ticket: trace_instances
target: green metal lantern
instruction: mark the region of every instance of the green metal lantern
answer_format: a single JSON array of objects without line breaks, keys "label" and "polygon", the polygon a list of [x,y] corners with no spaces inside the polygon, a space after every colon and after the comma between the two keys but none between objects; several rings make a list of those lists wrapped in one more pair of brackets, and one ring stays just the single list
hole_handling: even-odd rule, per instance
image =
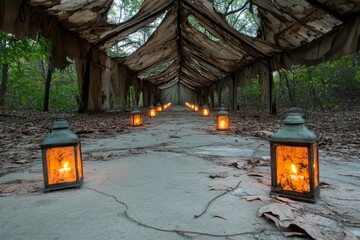
[{"label": "green metal lantern", "polygon": [[303,201],[315,203],[320,193],[319,182],[319,170],[318,147],[317,137],[306,128],[304,119],[301,116],[297,108],[292,108],[283,122],[283,125],[279,131],[273,135],[270,141],[271,153],[271,174],[272,178],[271,195],[277,195]]},{"label": "green metal lantern", "polygon": [[152,105],[151,105],[148,110],[148,117],[155,118],[156,116],[156,108]]},{"label": "green metal lantern", "polygon": [[48,191],[81,186],[83,179],[83,170],[82,163],[81,144],[80,139],[72,132],[70,131],[68,122],[64,119],[56,119],[52,127],[51,133],[46,137],[41,145],[42,153],[42,159],[45,191]]},{"label": "green metal lantern", "polygon": [[135,127],[140,126],[144,125],[143,124],[142,114],[141,113],[137,107],[134,107],[133,111],[130,114],[130,125]]}]

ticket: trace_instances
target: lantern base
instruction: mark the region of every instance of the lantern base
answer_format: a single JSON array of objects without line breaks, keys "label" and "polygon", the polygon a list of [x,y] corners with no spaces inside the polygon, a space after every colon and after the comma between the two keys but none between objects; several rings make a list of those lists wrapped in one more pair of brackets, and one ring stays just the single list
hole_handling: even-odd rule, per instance
[{"label": "lantern base", "polygon": [[52,191],[55,191],[70,188],[80,188],[83,183],[83,181],[79,181],[81,182],[75,182],[67,183],[57,184],[45,186],[44,190],[42,191],[45,193]]},{"label": "lantern base", "polygon": [[316,202],[318,199],[318,195],[312,196],[308,196],[310,197],[304,196],[296,195],[284,192],[281,193],[277,192],[270,192],[270,196],[273,197],[279,196],[280,197],[285,197],[293,200],[305,202],[312,203],[316,203]]}]

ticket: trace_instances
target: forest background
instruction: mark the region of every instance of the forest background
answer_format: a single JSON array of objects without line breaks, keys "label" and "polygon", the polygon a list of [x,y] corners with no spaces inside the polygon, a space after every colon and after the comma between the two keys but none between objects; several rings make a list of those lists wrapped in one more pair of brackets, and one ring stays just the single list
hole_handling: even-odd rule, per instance
[{"label": "forest background", "polygon": [[[36,39],[23,38],[19,39],[8,33],[0,31],[0,65],[1,69],[0,102],[0,108],[16,110],[71,111],[76,111],[79,99],[76,68],[72,60],[68,59],[70,63],[68,67],[62,70],[57,69],[51,73],[49,66],[50,54],[49,56],[50,43],[43,37],[38,35]],[[338,60],[324,63],[314,66],[294,66],[288,70],[283,69],[273,73],[275,83],[276,101],[278,109],[286,109],[293,106],[315,111],[348,111],[359,110],[360,102],[360,53],[345,56]],[[230,26],[243,33],[250,36],[256,36],[259,24],[259,20],[253,8],[250,12],[249,2],[245,0],[215,0],[214,8],[225,15]],[[154,22],[132,34],[126,39],[120,42],[108,52],[108,56],[120,57],[130,55],[145,43],[161,22],[164,16],[160,16]],[[265,106],[260,105],[260,90],[258,78],[254,78],[248,86],[238,88],[238,106],[239,110],[258,109]],[[127,0],[114,2],[108,16],[110,22],[115,23],[123,22],[134,16],[141,6],[142,0],[134,1]],[[188,18],[189,22],[202,32],[212,37],[194,18]],[[134,89],[131,86],[128,98],[130,107]],[[223,99],[227,99],[229,92],[225,90],[222,95]],[[155,69],[156,72],[163,69]],[[141,98],[139,105],[142,106]]]}]

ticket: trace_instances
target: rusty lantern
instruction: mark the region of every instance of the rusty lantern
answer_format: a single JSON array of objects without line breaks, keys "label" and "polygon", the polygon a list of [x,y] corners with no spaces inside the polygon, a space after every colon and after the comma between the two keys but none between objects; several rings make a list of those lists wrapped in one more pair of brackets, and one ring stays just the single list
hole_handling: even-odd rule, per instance
[{"label": "rusty lantern", "polygon": [[279,131],[273,135],[270,141],[271,155],[271,174],[272,178],[271,195],[277,195],[286,197],[297,200],[315,203],[320,193],[319,182],[319,170],[318,147],[317,137],[306,128],[304,119],[301,116],[297,108],[292,108],[283,122],[283,125]]},{"label": "rusty lantern", "polygon": [[162,112],[163,110],[162,106],[159,102],[156,106],[156,111],[158,112]]},{"label": "rusty lantern", "polygon": [[217,114],[217,130],[224,131],[229,129],[229,111],[228,113],[222,105],[218,113]]},{"label": "rusty lantern", "polygon": [[134,107],[133,111],[130,114],[130,125],[135,127],[138,126],[142,126],[143,122],[142,118],[142,114],[141,113],[137,107]]},{"label": "rusty lantern", "polygon": [[40,146],[42,150],[42,158],[44,181],[45,192],[55,190],[73,187],[80,187],[83,181],[83,175],[82,160],[80,139],[69,129],[69,123],[64,119],[60,118],[55,120],[50,134],[44,140]]},{"label": "rusty lantern", "polygon": [[201,116],[206,117],[208,117],[210,115],[210,111],[207,105],[204,105],[202,111],[201,112]]},{"label": "rusty lantern", "polygon": [[156,111],[155,107],[151,105],[148,110],[148,117],[154,118],[155,116],[156,118]]}]

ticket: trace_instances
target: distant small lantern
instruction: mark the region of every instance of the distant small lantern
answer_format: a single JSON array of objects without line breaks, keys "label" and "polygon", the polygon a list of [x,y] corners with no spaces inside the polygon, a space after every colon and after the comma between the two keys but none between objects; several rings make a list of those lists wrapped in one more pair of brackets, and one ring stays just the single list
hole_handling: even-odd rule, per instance
[{"label": "distant small lantern", "polygon": [[194,111],[197,112],[199,111],[199,107],[196,103],[194,106]]},{"label": "distant small lantern", "polygon": [[207,105],[204,105],[202,111],[201,112],[201,116],[206,117],[208,117],[210,115],[210,111]]},{"label": "distant small lantern", "polygon": [[283,122],[283,125],[279,131],[273,135],[270,141],[271,155],[271,174],[272,178],[271,195],[277,195],[297,200],[315,203],[320,193],[319,182],[319,170],[318,147],[317,137],[305,127],[304,120],[296,108],[291,108],[289,114]]},{"label": "distant small lantern", "polygon": [[223,131],[224,130],[228,130],[229,128],[229,112],[227,112],[223,106],[222,106],[217,114],[217,130]]},{"label": "distant small lantern", "polygon": [[156,106],[156,111],[158,112],[162,112],[163,110],[162,106],[159,102]]},{"label": "distant small lantern", "polygon": [[142,118],[142,114],[141,113],[137,107],[134,107],[133,111],[130,114],[130,125],[135,127],[138,126],[142,126],[143,122]]},{"label": "distant small lantern", "polygon": [[167,104],[163,104],[163,110],[165,110],[170,106],[169,103],[165,103]]},{"label": "distant small lantern", "polygon": [[68,122],[64,119],[56,119],[52,127],[51,133],[44,140],[40,146],[42,150],[42,158],[45,192],[55,190],[81,186],[83,179],[83,171],[82,162],[81,145],[80,140],[74,133],[70,131]]},{"label": "distant small lantern", "polygon": [[155,107],[151,105],[148,110],[148,117],[154,118],[155,116],[156,118],[156,111]]}]

